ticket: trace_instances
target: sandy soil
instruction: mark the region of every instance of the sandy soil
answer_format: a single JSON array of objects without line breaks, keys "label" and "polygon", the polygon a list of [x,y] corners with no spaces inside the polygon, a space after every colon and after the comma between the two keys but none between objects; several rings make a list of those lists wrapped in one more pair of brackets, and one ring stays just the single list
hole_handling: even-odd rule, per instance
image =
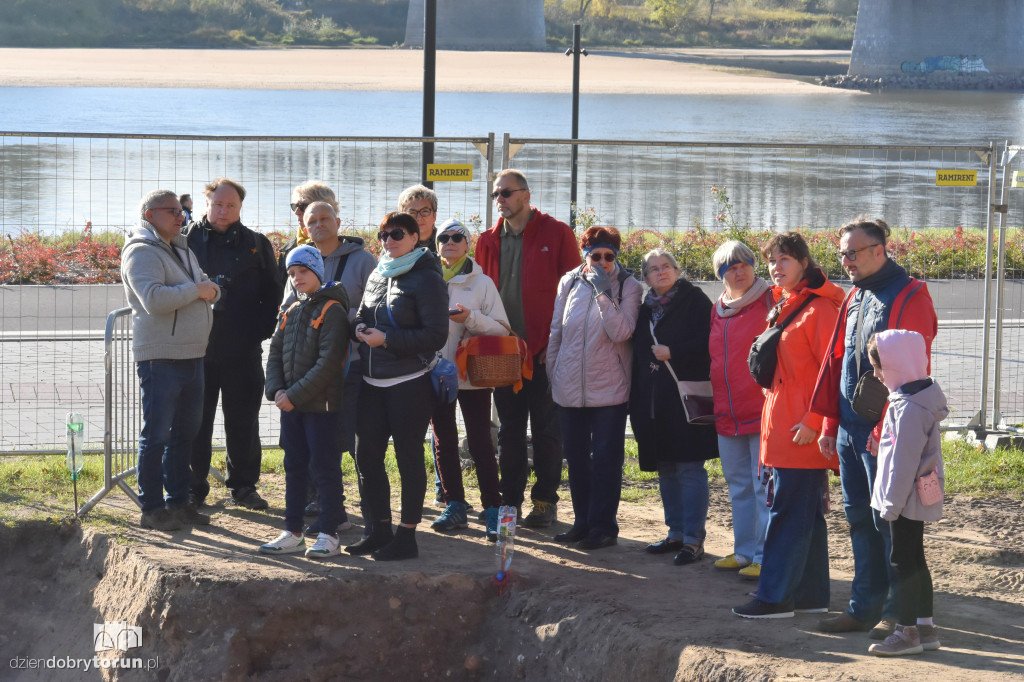
[{"label": "sandy soil", "polygon": [[[51,49],[1,48],[0,53],[0,86],[71,86],[361,90],[420,91],[423,79],[423,52],[416,50],[392,49],[185,50]],[[723,51],[715,56],[704,50],[680,51],[656,50],[642,52],[596,53],[582,59],[580,92],[596,94],[767,94],[848,93],[770,74],[711,68],[694,62],[786,71],[785,62],[841,59],[842,53],[777,51]],[[522,53],[438,51],[436,86],[439,91],[486,92],[566,92],[571,86],[572,61],[560,52],[528,52]]]},{"label": "sandy soil", "polygon": [[[712,568],[713,560],[731,551],[730,517],[724,485],[714,485],[705,560],[687,567],[673,567],[670,557],[651,557],[642,548],[664,533],[658,497],[621,505],[619,546],[588,554],[549,541],[570,522],[566,490],[561,523],[550,531],[519,530],[513,583],[502,596],[493,582],[494,546],[485,541],[479,521],[455,536],[419,531],[420,559],[384,565],[346,554],[320,563],[300,556],[262,557],[254,548],[277,534],[284,511],[281,479],[266,475],[264,486],[272,505],[269,513],[248,512],[216,502],[213,526],[169,534],[139,530],[127,497],[116,492],[101,504],[104,510],[130,519],[113,539],[90,528],[34,523],[0,529],[0,621],[1,679],[58,680],[54,671],[7,670],[11,657],[92,656],[92,623],[121,619],[144,628],[144,646],[128,655],[159,659],[158,671],[105,671],[105,679],[197,680],[463,679],[824,680],[1019,680],[1024,673],[1024,561],[1019,539],[1024,532],[1024,504],[1017,500],[959,497],[947,500],[947,519],[926,529],[926,550],[934,579],[942,649],[907,659],[880,659],[867,654],[867,634],[824,635],[814,629],[819,616],[801,615],[789,620],[750,621],[729,613],[756,585]],[[848,595],[853,560],[842,512],[836,508],[829,520],[834,611],[843,609]],[[358,539],[359,528],[342,535],[343,542]],[[428,506],[425,526],[438,512]]]}]

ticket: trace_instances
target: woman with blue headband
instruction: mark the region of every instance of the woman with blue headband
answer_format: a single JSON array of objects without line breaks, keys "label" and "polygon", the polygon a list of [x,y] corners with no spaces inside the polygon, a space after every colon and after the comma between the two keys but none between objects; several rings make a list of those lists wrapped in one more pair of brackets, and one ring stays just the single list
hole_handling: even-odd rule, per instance
[{"label": "woman with blue headband", "polygon": [[564,452],[568,463],[570,491],[574,515],[573,527],[553,538],[558,542],[573,543],[580,549],[593,550],[616,545],[619,528],[616,519],[621,490],[625,426],[630,388],[632,355],[630,345],[637,319],[642,290],[640,283],[616,262],[622,238],[615,228],[594,226],[584,232],[580,240],[585,263],[565,274],[559,283],[547,352],[547,359],[554,401],[560,408]]}]

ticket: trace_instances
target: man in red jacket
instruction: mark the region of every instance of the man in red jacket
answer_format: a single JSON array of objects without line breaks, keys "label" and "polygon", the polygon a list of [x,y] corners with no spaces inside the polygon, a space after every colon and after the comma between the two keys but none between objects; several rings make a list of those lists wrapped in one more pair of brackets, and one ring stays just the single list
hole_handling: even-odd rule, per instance
[{"label": "man in red jacket", "polygon": [[481,235],[476,246],[476,259],[483,271],[496,283],[512,329],[525,340],[533,360],[533,378],[524,380],[522,389],[516,394],[511,387],[496,388],[494,398],[500,422],[498,438],[502,504],[519,506],[523,504],[528,473],[526,428],[528,418],[531,425],[536,483],[531,491],[533,509],[523,522],[525,526],[536,528],[551,526],[557,519],[558,488],[561,478],[562,453],[557,408],[552,399],[545,365],[546,353],[558,282],[563,274],[582,264],[574,233],[567,225],[531,206],[529,184],[519,170],[505,169],[496,176],[492,194],[499,217],[495,226]]}]

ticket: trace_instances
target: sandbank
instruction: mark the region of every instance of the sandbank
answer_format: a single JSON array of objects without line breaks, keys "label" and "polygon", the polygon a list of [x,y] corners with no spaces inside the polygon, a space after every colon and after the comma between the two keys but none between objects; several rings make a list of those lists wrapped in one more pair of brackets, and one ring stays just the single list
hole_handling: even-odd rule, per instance
[{"label": "sandbank", "polygon": [[[255,49],[231,50],[141,49],[52,49],[0,48],[0,86],[214,88],[240,89],[421,91],[423,76],[423,52],[418,50],[382,48],[358,49]],[[748,95],[834,93],[842,92],[782,75],[709,65],[697,49],[680,58],[681,51],[664,50],[644,52],[602,52],[581,58],[581,92],[585,94]],[[572,60],[560,52],[486,52],[438,51],[436,89],[445,92],[504,92],[563,93],[571,88]],[[764,62],[735,59],[727,63],[741,67]],[[786,50],[771,53],[785,57]]]}]

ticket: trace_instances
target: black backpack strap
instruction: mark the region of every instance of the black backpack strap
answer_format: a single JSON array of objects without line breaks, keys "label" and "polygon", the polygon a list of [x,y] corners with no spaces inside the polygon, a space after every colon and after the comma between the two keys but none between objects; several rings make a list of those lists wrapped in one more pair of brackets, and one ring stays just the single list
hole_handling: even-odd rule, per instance
[{"label": "black backpack strap", "polygon": [[799,313],[799,312],[811,302],[811,300],[817,297],[817,295],[812,293],[800,304],[794,312],[783,321],[777,325],[780,329],[784,329]]}]

